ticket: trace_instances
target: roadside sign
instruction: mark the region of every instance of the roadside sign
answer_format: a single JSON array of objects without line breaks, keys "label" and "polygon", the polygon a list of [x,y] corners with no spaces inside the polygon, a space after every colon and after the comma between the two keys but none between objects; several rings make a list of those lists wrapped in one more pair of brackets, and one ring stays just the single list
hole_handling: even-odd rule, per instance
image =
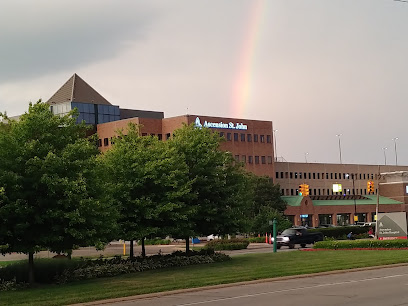
[{"label": "roadside sign", "polygon": [[391,213],[378,213],[378,239],[381,240],[404,239],[407,239],[407,227],[406,212],[395,212]]}]

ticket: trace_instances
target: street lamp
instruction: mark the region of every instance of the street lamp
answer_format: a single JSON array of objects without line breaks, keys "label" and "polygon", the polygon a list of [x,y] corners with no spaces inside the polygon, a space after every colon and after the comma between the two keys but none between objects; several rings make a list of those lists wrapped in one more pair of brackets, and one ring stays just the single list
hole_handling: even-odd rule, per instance
[{"label": "street lamp", "polygon": [[274,147],[275,159],[276,163],[278,158],[277,152],[276,145],[276,132],[279,130],[275,129],[273,131],[274,143]]},{"label": "street lamp", "polygon": [[386,152],[386,151],[388,148],[387,147],[383,147],[382,149],[384,154],[384,164],[387,165]]},{"label": "street lamp", "polygon": [[308,163],[307,156],[309,153],[307,151],[305,154],[305,162]]},{"label": "street lamp", "polygon": [[342,164],[342,160],[341,147],[341,138],[342,134],[336,134],[336,135],[338,138],[339,152],[340,164]]},{"label": "street lamp", "polygon": [[397,140],[400,138],[396,137],[392,139],[394,142],[395,158],[395,165],[397,165]]}]

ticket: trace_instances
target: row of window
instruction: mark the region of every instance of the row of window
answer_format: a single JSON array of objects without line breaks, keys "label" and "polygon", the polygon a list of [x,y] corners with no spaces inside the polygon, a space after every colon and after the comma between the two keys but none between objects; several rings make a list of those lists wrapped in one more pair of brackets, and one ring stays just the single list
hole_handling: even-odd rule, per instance
[{"label": "row of window", "polygon": [[[332,189],[313,189],[309,188],[309,195],[316,195],[314,196],[321,195],[367,195],[367,189],[344,189],[343,192],[335,192],[334,193]],[[297,189],[281,189],[281,194],[284,195],[289,196],[299,195],[299,190]],[[377,188],[374,193],[377,194]]]},{"label": "row of window", "polygon": [[232,136],[234,141],[249,142],[258,142],[258,141],[264,144],[266,139],[266,143],[271,143],[272,139],[271,135],[261,135],[255,134],[235,133],[228,133],[220,132],[220,136],[222,137],[226,137],[227,142],[228,141],[232,141]]},{"label": "row of window", "polygon": [[[318,214],[319,225],[322,224],[329,225],[333,225],[334,218],[336,218],[336,224],[342,226],[351,224],[352,220],[351,219],[351,214],[347,213],[342,213],[340,214],[336,213],[334,214]],[[313,214],[309,214],[307,215],[303,215],[300,220],[300,225],[304,225],[312,226]],[[357,222],[368,222],[368,217],[370,213],[358,213],[354,215],[357,216]],[[286,217],[294,224],[295,219],[295,215],[290,215]],[[375,214],[373,211],[371,214],[371,220],[375,220]]]},{"label": "row of window", "polygon": [[[115,144],[114,143],[112,136],[109,140],[109,138],[104,138],[102,144],[102,139],[98,139],[98,147],[107,146],[109,146],[109,141],[111,144]],[[159,140],[161,140],[163,139],[163,135],[161,134],[157,134],[151,133],[150,136],[157,136]],[[171,133],[168,133],[164,136],[167,138],[165,138],[166,140],[170,138],[171,137]],[[146,133],[142,133],[142,136],[148,136],[148,134]]]},{"label": "row of window", "polygon": [[272,164],[272,156],[253,156],[249,155],[247,160],[247,156],[245,155],[241,155],[241,158],[240,155],[235,155],[235,159],[237,162],[241,162],[251,164],[253,164],[255,160],[255,164],[260,164],[258,163],[264,164],[269,163],[267,164]]},{"label": "row of window", "polygon": [[362,180],[373,179],[377,179],[377,174],[371,174],[361,173],[357,174],[341,173],[317,173],[295,172],[276,172],[276,178],[279,179],[329,179],[333,180],[341,179],[348,180],[357,179]]}]

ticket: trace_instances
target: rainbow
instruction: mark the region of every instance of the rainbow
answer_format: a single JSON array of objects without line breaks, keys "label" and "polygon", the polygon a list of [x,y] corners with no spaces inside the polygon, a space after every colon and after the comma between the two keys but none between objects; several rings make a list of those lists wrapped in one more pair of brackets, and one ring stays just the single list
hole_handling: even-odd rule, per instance
[{"label": "rainbow", "polygon": [[246,108],[249,106],[251,90],[252,70],[256,49],[256,45],[260,35],[260,28],[263,18],[263,13],[265,10],[266,4],[268,0],[254,0],[249,13],[248,22],[245,27],[246,31],[243,42],[243,47],[239,62],[239,69],[236,82],[234,82],[231,106],[231,112],[234,118],[241,118],[246,115]]}]

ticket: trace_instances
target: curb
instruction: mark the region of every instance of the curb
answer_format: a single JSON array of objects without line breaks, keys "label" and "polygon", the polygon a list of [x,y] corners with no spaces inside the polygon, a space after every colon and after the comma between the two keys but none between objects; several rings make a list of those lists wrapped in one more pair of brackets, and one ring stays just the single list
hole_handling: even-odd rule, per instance
[{"label": "curb", "polygon": [[180,289],[169,291],[160,292],[147,294],[136,295],[124,297],[89,302],[76,304],[72,304],[71,306],[81,306],[100,305],[107,304],[137,300],[154,298],[158,297],[174,295],[184,293],[190,293],[215,289],[229,288],[235,286],[242,286],[262,283],[273,282],[295,279],[303,278],[307,278],[315,276],[322,276],[338,274],[342,274],[350,272],[368,271],[378,269],[399,267],[404,266],[408,266],[408,263],[399,263],[397,264],[384,265],[358,268],[341,270],[337,270],[322,272],[307,274],[288,276],[279,277],[239,282],[207,286],[203,287]]}]

